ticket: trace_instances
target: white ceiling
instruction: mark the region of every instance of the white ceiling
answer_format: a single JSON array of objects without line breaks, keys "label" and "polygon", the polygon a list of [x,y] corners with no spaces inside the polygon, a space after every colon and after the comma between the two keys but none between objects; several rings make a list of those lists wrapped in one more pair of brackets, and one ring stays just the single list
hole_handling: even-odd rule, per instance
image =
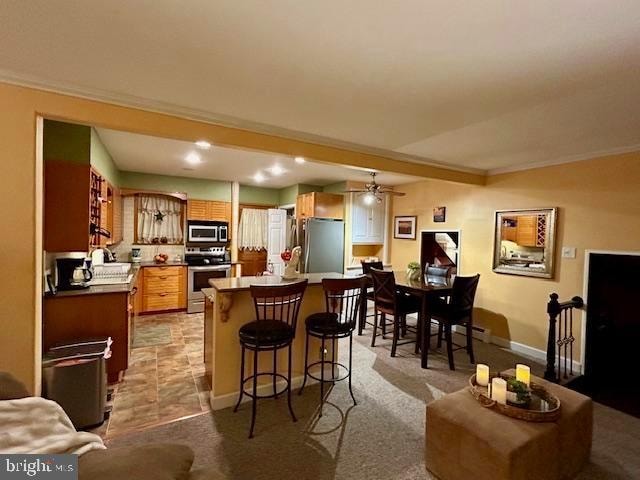
[{"label": "white ceiling", "polygon": [[[300,183],[322,186],[349,180],[359,182],[366,182],[370,180],[369,173],[364,170],[306,161],[302,164],[297,164],[294,158],[267,153],[213,146],[208,150],[201,149],[189,142],[137,134],[101,128],[97,128],[98,135],[111,155],[120,170],[164,175],[232,181],[238,181],[242,184],[253,185],[270,188],[281,188]],[[418,181],[418,177],[381,172],[377,175],[377,181],[385,185],[396,185]],[[193,152],[198,153],[202,162],[193,166],[184,159]],[[262,182],[256,182],[253,177],[257,172],[261,172],[266,179]],[[285,171],[279,175],[274,175],[271,169],[277,165]]]},{"label": "white ceiling", "polygon": [[506,0],[412,0],[377,2],[366,0],[330,0],[319,2],[292,0],[210,0],[135,2],[124,0],[97,1],[3,0],[0,5],[0,79],[49,87],[246,127],[305,137],[329,143],[343,142],[410,155],[416,159],[487,170],[584,157],[604,152],[640,148],[640,2],[636,0],[536,0],[514,2]]}]

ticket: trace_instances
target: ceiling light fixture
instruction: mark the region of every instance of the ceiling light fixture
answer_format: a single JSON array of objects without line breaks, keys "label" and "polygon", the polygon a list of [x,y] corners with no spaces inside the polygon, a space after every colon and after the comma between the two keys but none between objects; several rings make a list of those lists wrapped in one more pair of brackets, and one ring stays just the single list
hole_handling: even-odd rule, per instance
[{"label": "ceiling light fixture", "polygon": [[195,144],[198,148],[205,150],[206,150],[210,149],[212,145],[211,144],[210,142],[203,140],[199,140],[201,141],[196,141]]},{"label": "ceiling light fixture", "polygon": [[372,205],[377,199],[376,197],[373,193],[369,192],[363,196],[364,203],[367,205]]},{"label": "ceiling light fixture", "polygon": [[276,165],[270,168],[270,172],[275,176],[278,176],[286,172],[285,171],[280,165]]},{"label": "ceiling light fixture", "polygon": [[306,161],[304,157],[300,156],[296,156],[295,158],[295,162],[298,164],[302,164]]},{"label": "ceiling light fixture", "polygon": [[202,160],[199,154],[195,152],[190,152],[185,158],[186,161],[190,164],[194,165],[198,164],[202,162]]},{"label": "ceiling light fixture", "polygon": [[254,181],[257,183],[262,183],[266,179],[264,175],[260,172],[257,172],[253,177]]}]

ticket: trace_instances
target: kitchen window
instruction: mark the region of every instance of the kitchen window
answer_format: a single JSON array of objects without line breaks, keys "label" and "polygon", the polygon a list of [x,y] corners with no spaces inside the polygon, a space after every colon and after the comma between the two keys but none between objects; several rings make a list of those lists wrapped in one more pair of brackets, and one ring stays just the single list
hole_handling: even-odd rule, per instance
[{"label": "kitchen window", "polygon": [[184,240],[183,226],[184,222],[184,202],[174,197],[163,195],[154,195],[140,194],[135,196],[134,207],[134,244],[183,244]]}]

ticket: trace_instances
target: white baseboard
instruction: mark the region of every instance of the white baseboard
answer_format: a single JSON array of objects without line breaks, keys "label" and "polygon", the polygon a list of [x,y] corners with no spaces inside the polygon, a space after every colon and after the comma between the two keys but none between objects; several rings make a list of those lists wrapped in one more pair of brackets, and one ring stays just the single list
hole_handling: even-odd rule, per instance
[{"label": "white baseboard", "polygon": [[[509,349],[517,353],[530,357],[535,360],[544,365],[546,365],[546,351],[521,343],[513,341],[497,336],[491,336],[491,343],[501,347]],[[582,365],[580,361],[573,360],[573,372],[580,374],[582,371]],[[561,362],[564,362],[564,357],[560,357]],[[556,355],[556,369],[557,367],[557,357]]]},{"label": "white baseboard", "polygon": [[[477,326],[473,326],[473,338],[483,342],[484,343],[491,343],[492,336],[491,335],[491,330],[486,328]],[[466,327],[459,325],[454,325],[452,330],[456,333],[462,334],[466,334]]]},{"label": "white baseboard", "polygon": [[[214,397],[211,392],[209,400],[212,410],[219,410],[234,406],[237,402],[239,394],[239,390],[231,393]],[[268,395],[273,393],[273,385],[270,383],[257,386],[258,394],[263,395]],[[303,375],[292,377],[292,390],[298,389],[303,384]],[[276,388],[280,390],[284,388],[287,383],[283,380],[278,380],[276,383]],[[309,377],[307,380],[306,386],[312,385],[319,382]],[[252,399],[246,395],[244,395],[241,403],[246,403]],[[280,395],[286,395],[285,391]]]}]

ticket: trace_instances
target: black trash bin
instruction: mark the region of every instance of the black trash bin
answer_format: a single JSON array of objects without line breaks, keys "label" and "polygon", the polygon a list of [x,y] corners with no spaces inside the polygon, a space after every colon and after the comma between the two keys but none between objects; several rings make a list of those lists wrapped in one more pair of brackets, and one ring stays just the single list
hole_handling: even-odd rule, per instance
[{"label": "black trash bin", "polygon": [[65,343],[50,348],[46,353],[43,359],[43,396],[60,404],[70,418],[76,429],[84,429],[102,424],[105,419],[105,410],[107,398],[107,382],[106,361],[111,355],[112,338],[105,337]]}]

